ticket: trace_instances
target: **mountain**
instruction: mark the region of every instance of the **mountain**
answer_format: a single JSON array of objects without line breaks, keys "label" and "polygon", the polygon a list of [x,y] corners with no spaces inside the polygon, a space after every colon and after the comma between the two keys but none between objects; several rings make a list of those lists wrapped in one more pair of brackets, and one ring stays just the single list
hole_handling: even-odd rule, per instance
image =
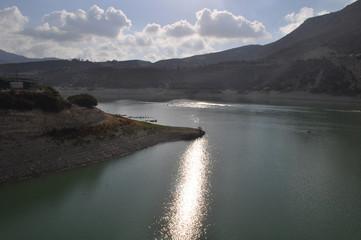
[{"label": "mountain", "polygon": [[214,64],[224,62],[239,61],[246,60],[250,60],[254,58],[257,54],[264,46],[258,45],[250,45],[223,51],[219,52],[200,55],[179,59],[174,59],[160,60],[153,65],[163,67],[186,66],[197,66],[201,65]]},{"label": "mountain", "polygon": [[16,63],[35,62],[40,61],[44,61],[59,60],[56,58],[45,58],[41,59],[35,58],[29,58],[19,55],[0,50],[0,64]]},{"label": "mountain", "polygon": [[278,41],[265,45],[251,45],[220,52],[201,55],[180,59],[170,59],[153,63],[135,60],[122,62],[112,61],[97,63],[86,61],[71,60],[49,61],[14,64],[0,64],[0,76],[9,77],[15,72],[21,77],[36,79],[44,84],[57,87],[99,89],[97,88],[121,89],[157,88],[189,92],[207,92],[212,93],[230,90],[239,92],[258,91],[268,91],[272,90],[282,92],[302,91],[313,93],[326,93],[335,95],[361,95],[361,0],[354,3],[337,12],[308,19],[298,28]]},{"label": "mountain", "polygon": [[250,45],[219,52],[201,55],[180,59],[161,60],[154,65],[160,66],[189,66],[209,64],[214,64],[229,61],[235,61],[252,60],[265,58],[286,60],[304,58],[320,58],[334,54],[350,54],[361,53],[361,1],[359,0],[354,3],[346,7],[340,11],[308,19],[298,28],[289,34],[277,41],[263,46],[259,45]]},{"label": "mountain", "polygon": [[11,53],[6,52],[2,50],[0,50],[0,64],[9,63],[14,63],[29,62],[27,57],[22,56]]},{"label": "mountain", "polygon": [[360,25],[361,21],[361,1],[359,0],[340,11],[308,19],[298,28],[283,38],[275,42],[265,46],[261,51],[261,55],[271,58],[297,59],[309,56],[308,58],[319,58],[328,57],[331,55],[339,54],[344,55],[361,53],[361,29]]}]

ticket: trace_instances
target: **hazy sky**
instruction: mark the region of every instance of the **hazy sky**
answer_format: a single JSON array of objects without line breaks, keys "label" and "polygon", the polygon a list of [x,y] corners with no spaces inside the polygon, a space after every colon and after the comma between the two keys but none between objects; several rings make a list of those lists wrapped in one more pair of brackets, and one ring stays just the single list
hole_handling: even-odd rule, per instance
[{"label": "hazy sky", "polygon": [[277,40],[297,27],[307,18],[339,10],[356,0],[200,0],[59,0],[0,0],[0,49],[29,57],[48,57],[89,59],[94,61],[138,59],[154,61],[166,58],[182,57],[223,50],[250,44],[265,44]]}]

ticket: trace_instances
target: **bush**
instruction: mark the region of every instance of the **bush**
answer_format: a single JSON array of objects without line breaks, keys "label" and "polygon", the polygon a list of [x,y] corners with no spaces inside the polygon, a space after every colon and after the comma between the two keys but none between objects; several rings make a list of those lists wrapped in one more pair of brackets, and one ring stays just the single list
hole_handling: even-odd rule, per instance
[{"label": "bush", "polygon": [[41,91],[33,91],[23,90],[17,91],[13,90],[9,91],[4,91],[0,92],[0,108],[7,109],[30,110],[34,108],[38,108],[44,111],[51,112],[58,112],[62,110],[67,107],[70,107],[70,103],[63,99],[57,91],[50,87],[46,87]]},{"label": "bush", "polygon": [[10,88],[9,83],[9,81],[6,81],[4,78],[0,77],[0,90],[5,90]]},{"label": "bush", "polygon": [[13,96],[10,92],[0,92],[0,108],[7,109],[9,109],[14,108],[15,104],[15,100]]},{"label": "bush", "polygon": [[29,110],[33,109],[34,105],[35,104],[31,101],[23,98],[15,98],[15,103],[16,109],[23,110]]},{"label": "bush", "polygon": [[44,111],[51,112],[58,112],[64,109],[65,107],[65,102],[63,99],[55,97],[53,95],[45,93],[41,94],[39,94],[34,104],[35,107],[40,109]]},{"label": "bush", "polygon": [[97,106],[98,103],[96,99],[92,96],[88,94],[77,94],[79,95],[74,95],[67,98],[68,101],[74,104],[84,107],[91,108]]},{"label": "bush", "polygon": [[41,89],[43,90],[52,96],[59,98],[61,98],[61,96],[59,92],[53,88],[49,86],[46,86]]}]

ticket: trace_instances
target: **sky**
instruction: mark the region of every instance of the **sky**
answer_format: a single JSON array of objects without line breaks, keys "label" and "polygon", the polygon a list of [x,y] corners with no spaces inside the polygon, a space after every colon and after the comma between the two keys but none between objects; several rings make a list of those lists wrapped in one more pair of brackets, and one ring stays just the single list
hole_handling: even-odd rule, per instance
[{"label": "sky", "polygon": [[65,59],[71,59],[75,58],[93,61],[122,60],[139,59],[153,62],[161,59],[178,58],[219,51],[251,44],[265,44],[278,40],[295,29],[308,18],[321,15],[340,10],[356,0],[199,0],[50,0],[0,0],[0,49],[9,52],[33,58],[55,57]]}]

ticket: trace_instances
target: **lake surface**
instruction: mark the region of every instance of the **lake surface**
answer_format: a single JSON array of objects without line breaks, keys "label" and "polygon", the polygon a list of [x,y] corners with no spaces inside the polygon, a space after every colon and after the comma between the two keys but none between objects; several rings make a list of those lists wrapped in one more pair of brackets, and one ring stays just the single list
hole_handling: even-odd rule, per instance
[{"label": "lake surface", "polygon": [[0,187],[0,239],[203,239],[328,239],[360,240],[361,234],[361,112],[356,110],[340,110],[323,107],[300,107],[231,103],[219,103],[177,100],[165,103],[122,101],[102,103],[98,106],[107,112],[123,114],[134,117],[148,117],[143,119],[157,119],[159,124],[194,127],[201,126],[206,132],[205,137],[192,141],[184,141],[161,144],[113,161],[71,171],[43,177],[26,182]]}]

